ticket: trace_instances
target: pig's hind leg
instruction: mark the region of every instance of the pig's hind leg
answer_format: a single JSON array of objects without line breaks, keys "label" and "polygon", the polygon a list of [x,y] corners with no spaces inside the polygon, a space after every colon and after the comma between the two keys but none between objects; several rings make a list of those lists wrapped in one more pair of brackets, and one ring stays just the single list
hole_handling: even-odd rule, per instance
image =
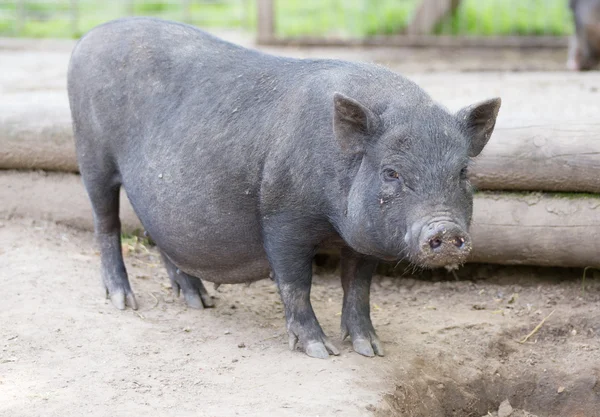
[{"label": "pig's hind leg", "polygon": [[186,302],[189,307],[199,309],[214,307],[214,303],[205,287],[200,279],[185,273],[176,267],[165,254],[161,252],[162,258],[170,278],[173,290],[173,293],[177,298],[182,291]]},{"label": "pig's hind leg", "polygon": [[116,170],[111,168],[111,163],[98,164],[96,160],[81,158],[80,163],[83,180],[91,202],[94,216],[94,223],[96,239],[100,250],[102,276],[107,298],[110,298],[113,305],[119,309],[124,309],[129,305],[133,310],[137,309],[137,303],[129,282],[122,254],[121,239],[121,225],[119,217],[119,202],[121,182],[120,176]]}]

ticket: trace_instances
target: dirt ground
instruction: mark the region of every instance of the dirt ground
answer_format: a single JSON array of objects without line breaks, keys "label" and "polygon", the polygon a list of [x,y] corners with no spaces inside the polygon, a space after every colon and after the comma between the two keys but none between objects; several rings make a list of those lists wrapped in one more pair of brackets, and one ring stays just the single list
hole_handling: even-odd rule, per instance
[{"label": "dirt ground", "polygon": [[[209,287],[217,307],[201,311],[188,309],[182,299],[173,298],[167,276],[154,249],[137,244],[127,247],[126,264],[141,309],[118,311],[102,296],[98,257],[92,233],[47,220],[89,225],[89,211],[78,209],[75,223],[68,192],[59,198],[51,186],[18,202],[0,198],[0,282],[5,293],[0,304],[0,416],[87,416],[91,417],[143,415],[274,416],[479,417],[483,416],[600,417],[600,272],[589,269],[583,281],[583,270],[499,267],[475,264],[453,273],[399,274],[375,277],[372,290],[372,319],[387,352],[384,358],[364,358],[352,352],[350,343],[339,341],[342,292],[338,277],[331,265],[317,267],[311,299],[323,328],[341,350],[341,355],[320,361],[288,350],[283,309],[274,284],[269,279],[250,285]],[[297,56],[323,56],[374,61],[406,73],[452,109],[492,95],[502,95],[509,117],[502,126],[552,120],[558,115],[574,122],[597,114],[600,74],[549,73],[564,68],[565,51],[444,51],[401,49],[326,49],[296,50],[269,48],[273,52]],[[72,41],[0,41],[0,109],[9,112],[15,105],[61,109],[66,105],[64,73]],[[564,85],[572,86],[570,95],[564,96]],[[436,71],[453,71],[441,78]],[[248,44],[237,36],[227,38]],[[525,343],[518,342],[533,332]]]},{"label": "dirt ground", "polygon": [[[590,270],[582,288],[581,271],[491,267],[483,265],[459,272],[459,281],[450,274],[436,274],[428,279],[377,276],[372,288],[372,318],[386,349],[386,357],[367,359],[352,352],[350,343],[338,341],[342,291],[336,275],[330,269],[318,268],[312,294],[313,305],[326,333],[333,337],[342,352],[340,356],[320,361],[288,350],[282,306],[273,282],[267,280],[251,285],[224,285],[212,291],[217,307],[201,311],[188,309],[181,299],[173,299],[167,275],[154,249],[135,244],[128,246],[126,259],[129,275],[141,308],[137,312],[116,310],[102,295],[98,268],[99,260],[91,233],[29,219],[12,218],[0,224],[0,280],[6,293],[0,306],[0,416],[160,415],[257,416],[482,416],[495,411],[503,399],[538,416],[600,417],[600,274]],[[524,344],[517,343],[553,312],[539,330]]]}]

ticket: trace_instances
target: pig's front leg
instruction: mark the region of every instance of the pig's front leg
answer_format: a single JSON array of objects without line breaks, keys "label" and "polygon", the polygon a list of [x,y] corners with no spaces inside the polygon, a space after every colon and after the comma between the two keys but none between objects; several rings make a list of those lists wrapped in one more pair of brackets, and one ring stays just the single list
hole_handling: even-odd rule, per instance
[{"label": "pig's front leg", "polygon": [[266,228],[265,237],[265,247],[284,306],[286,318],[290,349],[294,350],[299,341],[308,356],[319,358],[328,358],[330,354],[339,355],[339,351],[325,335],[314,313],[310,300],[310,294],[312,279],[312,262],[314,255],[314,245],[310,238],[302,238],[311,229],[306,227],[296,228],[285,221],[281,223],[271,220]]},{"label": "pig's front leg", "polygon": [[354,351],[362,355],[371,357],[376,355],[380,356],[384,355],[383,347],[376,334],[370,318],[370,289],[372,277],[377,265],[377,260],[359,254],[349,248],[343,248],[341,254],[341,277],[344,294],[341,326],[343,339],[350,335]]}]

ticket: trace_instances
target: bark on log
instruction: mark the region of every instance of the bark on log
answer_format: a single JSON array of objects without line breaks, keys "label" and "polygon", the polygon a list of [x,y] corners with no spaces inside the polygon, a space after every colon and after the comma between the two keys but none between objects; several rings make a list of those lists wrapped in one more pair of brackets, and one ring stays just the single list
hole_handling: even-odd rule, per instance
[{"label": "bark on log", "polygon": [[490,141],[480,157],[476,159],[472,170],[471,181],[480,190],[515,190],[585,192],[600,193],[600,123],[576,124],[536,125],[521,127],[497,127]]},{"label": "bark on log", "polygon": [[573,267],[600,266],[600,196],[552,195],[535,194],[479,193],[475,199],[473,223],[471,229],[474,251],[469,261],[502,264]]},{"label": "bark on log", "polygon": [[[575,267],[600,266],[600,196],[561,197],[538,194],[518,194],[480,193],[475,196],[473,222],[471,230],[474,248],[470,261],[500,264]],[[94,229],[90,204],[79,176],[73,174],[0,171],[0,218],[21,217],[53,221],[88,230]],[[121,218],[124,231],[130,232],[142,228],[123,191],[121,197]]]}]

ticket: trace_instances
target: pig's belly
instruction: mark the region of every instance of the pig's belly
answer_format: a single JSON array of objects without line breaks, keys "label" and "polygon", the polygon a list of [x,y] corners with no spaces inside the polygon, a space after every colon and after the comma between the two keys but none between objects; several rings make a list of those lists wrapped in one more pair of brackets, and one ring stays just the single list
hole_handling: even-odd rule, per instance
[{"label": "pig's belly", "polygon": [[185,193],[185,199],[178,195],[162,195],[156,192],[139,192],[135,189],[126,190],[133,207],[146,230],[162,252],[180,269],[190,275],[215,283],[240,283],[268,278],[270,269],[263,243],[260,216],[253,208],[257,205],[237,200],[230,205],[214,206],[205,194],[199,197],[191,193]]},{"label": "pig's belly", "polygon": [[210,227],[197,227],[190,231],[178,225],[171,224],[167,231],[159,230],[152,226],[147,230],[162,252],[180,269],[188,274],[210,282],[219,283],[241,283],[269,278],[270,266],[259,234],[254,234],[251,228],[236,227],[232,228],[227,225],[210,225]]},{"label": "pig's belly", "polygon": [[180,269],[190,275],[215,283],[240,283],[268,278],[270,268],[263,245],[260,232],[250,219],[238,215],[236,220],[221,218],[208,224],[204,220],[202,216],[185,217],[185,212],[178,220],[157,225],[151,221],[147,230],[162,252]]},{"label": "pig's belly", "polygon": [[195,276],[209,282],[228,284],[243,283],[269,278],[270,270],[270,266],[266,258],[264,259],[257,259],[245,262],[234,266],[228,265],[208,267],[198,267],[194,268],[193,266],[187,267],[177,265],[183,271],[190,275]]}]

